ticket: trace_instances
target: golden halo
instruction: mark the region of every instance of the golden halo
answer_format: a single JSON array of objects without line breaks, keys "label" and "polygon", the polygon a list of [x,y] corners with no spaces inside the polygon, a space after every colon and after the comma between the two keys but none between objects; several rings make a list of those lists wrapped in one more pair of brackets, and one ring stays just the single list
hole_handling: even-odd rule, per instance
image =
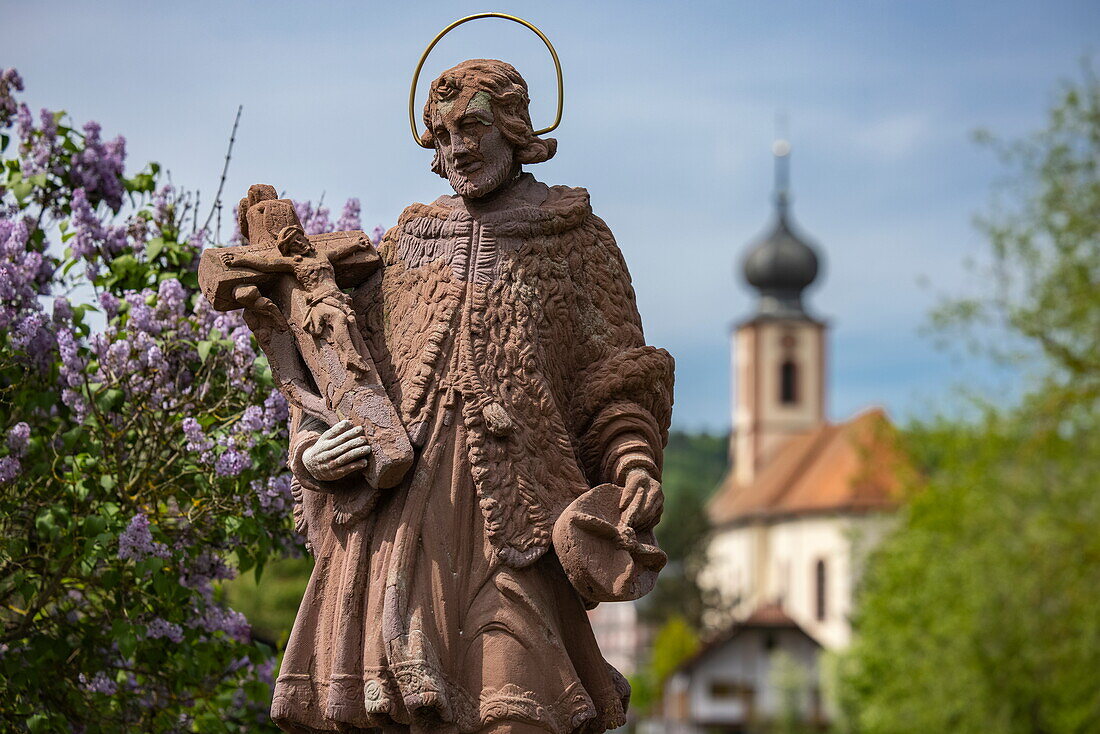
[{"label": "golden halo", "polygon": [[429,148],[433,146],[424,145],[418,132],[414,109],[416,92],[419,75],[428,56],[440,40],[449,32],[460,25],[473,20],[494,17],[513,21],[527,27],[541,39],[549,50],[555,65],[558,91],[556,116],[552,124],[544,129],[534,131],[534,135],[542,135],[552,131],[560,124],[563,110],[563,79],[560,61],[552,43],[537,27],[525,20],[515,16],[496,12],[483,12],[461,18],[453,22],[436,35],[423,53],[415,69],[409,95],[409,117],[410,127],[414,140],[420,147]]}]

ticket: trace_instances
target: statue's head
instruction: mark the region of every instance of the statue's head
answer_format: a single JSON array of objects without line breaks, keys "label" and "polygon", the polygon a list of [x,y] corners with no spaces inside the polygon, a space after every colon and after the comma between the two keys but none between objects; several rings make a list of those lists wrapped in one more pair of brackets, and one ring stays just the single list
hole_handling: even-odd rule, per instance
[{"label": "statue's head", "polygon": [[511,65],[497,60],[474,59],[466,61],[444,72],[432,84],[423,116],[427,129],[420,138],[424,144],[435,148],[432,170],[449,181],[456,193],[469,198],[478,198],[493,192],[516,175],[521,165],[546,161],[555,154],[557,142],[554,138],[541,139],[535,135],[530,119],[528,89],[525,81]]},{"label": "statue's head", "polygon": [[277,240],[277,246],[280,252],[283,256],[287,257],[299,254],[307,255],[314,253],[314,248],[305,233],[302,227],[297,225],[291,225],[283,228],[279,233]]}]

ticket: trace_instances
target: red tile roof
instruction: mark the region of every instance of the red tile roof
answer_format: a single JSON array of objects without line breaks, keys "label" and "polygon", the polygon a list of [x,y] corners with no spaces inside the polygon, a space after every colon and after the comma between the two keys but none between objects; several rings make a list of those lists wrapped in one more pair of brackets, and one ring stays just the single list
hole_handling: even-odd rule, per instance
[{"label": "red tile roof", "polygon": [[736,482],[734,470],[729,471],[706,508],[711,521],[715,526],[781,516],[840,511],[866,511],[896,507],[904,476],[909,466],[898,444],[896,430],[882,409],[876,408],[864,412],[843,424],[825,424],[805,434],[789,439],[760,470],[752,484],[743,486]]}]

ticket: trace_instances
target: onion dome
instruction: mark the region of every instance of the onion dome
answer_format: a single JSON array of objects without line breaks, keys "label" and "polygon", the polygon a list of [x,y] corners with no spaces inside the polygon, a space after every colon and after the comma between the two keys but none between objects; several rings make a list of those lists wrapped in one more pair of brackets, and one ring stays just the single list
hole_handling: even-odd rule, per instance
[{"label": "onion dome", "polygon": [[757,314],[778,317],[806,318],[801,299],[802,291],[814,282],[819,270],[818,257],[813,247],[793,230],[790,220],[787,180],[790,146],[785,140],[778,140],[773,147],[776,160],[776,220],[770,232],[750,248],[742,264],[744,278],[759,292]]}]

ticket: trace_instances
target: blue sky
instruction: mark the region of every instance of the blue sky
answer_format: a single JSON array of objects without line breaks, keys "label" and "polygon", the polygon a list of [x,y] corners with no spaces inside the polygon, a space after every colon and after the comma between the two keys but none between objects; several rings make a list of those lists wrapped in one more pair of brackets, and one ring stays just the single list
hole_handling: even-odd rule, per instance
[{"label": "blue sky", "polygon": [[[807,302],[831,324],[829,415],[838,419],[876,403],[900,419],[950,405],[956,383],[993,380],[993,372],[937,352],[919,330],[939,295],[981,287],[963,265],[984,250],[971,218],[989,203],[993,183],[1004,173],[993,154],[971,143],[970,134],[980,126],[1010,138],[1041,127],[1059,80],[1073,76],[1100,36],[1100,4],[1093,2],[958,2],[926,1],[635,3],[537,2],[379,4],[362,2],[227,2],[123,3],[0,3],[0,64],[21,69],[31,105],[68,109],[78,120],[99,119],[108,135],[125,134],[132,165],[155,159],[171,170],[175,184],[214,194],[235,107],[245,108],[227,186],[233,202],[254,182],[269,182],[295,198],[362,199],[365,225],[392,224],[405,204],[436,198],[447,185],[428,171],[430,154],[414,145],[407,129],[406,99],[411,73],[422,49],[439,29],[460,16],[490,8],[527,17],[548,33],[563,60],[567,101],[556,159],[531,169],[542,181],[588,187],[596,212],[610,224],[631,267],[649,342],[668,348],[678,359],[675,423],[681,428],[726,430],[729,423],[728,325],[751,309],[751,295],[733,269],[746,247],[770,222],[771,148],[777,113],[785,114],[792,152],[793,213],[824,255],[824,271]],[[554,105],[553,66],[537,38],[516,25],[495,20],[465,25],[442,41],[425,68],[425,82],[447,66],[469,57],[503,58],[517,66],[531,84],[535,126],[549,124]]]}]

